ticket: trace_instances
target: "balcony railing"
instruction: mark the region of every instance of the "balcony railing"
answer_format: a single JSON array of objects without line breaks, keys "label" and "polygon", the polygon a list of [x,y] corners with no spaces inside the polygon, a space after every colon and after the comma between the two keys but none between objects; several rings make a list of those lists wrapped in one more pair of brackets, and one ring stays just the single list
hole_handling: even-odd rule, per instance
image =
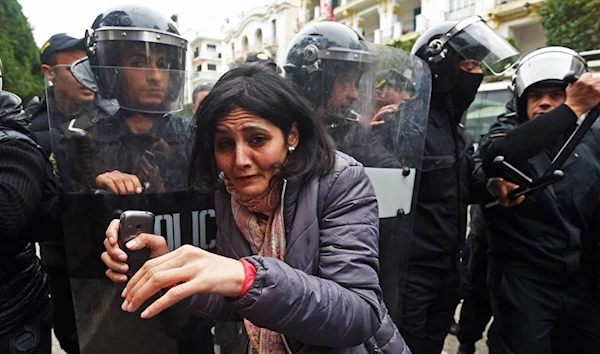
[{"label": "balcony railing", "polygon": [[194,59],[220,59],[221,53],[212,51],[201,51],[196,55]]}]

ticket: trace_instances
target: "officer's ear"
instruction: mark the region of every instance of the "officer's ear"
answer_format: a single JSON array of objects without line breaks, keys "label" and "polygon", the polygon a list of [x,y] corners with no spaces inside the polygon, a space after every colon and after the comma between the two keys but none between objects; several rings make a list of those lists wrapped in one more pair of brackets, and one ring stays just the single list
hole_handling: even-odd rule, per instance
[{"label": "officer's ear", "polygon": [[41,66],[42,72],[45,78],[50,81],[53,81],[55,77],[55,73],[52,69],[52,66],[51,66],[47,64],[42,64]]}]

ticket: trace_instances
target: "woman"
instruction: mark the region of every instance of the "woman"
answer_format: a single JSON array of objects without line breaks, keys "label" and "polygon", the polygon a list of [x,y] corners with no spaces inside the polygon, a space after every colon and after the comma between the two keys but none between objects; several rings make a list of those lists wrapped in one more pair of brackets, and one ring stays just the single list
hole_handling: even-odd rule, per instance
[{"label": "woman", "polygon": [[[315,117],[307,102],[296,95],[292,86],[268,68],[258,65],[245,65],[225,74],[206,97],[196,115],[190,179],[197,185],[216,189],[217,241],[219,256],[188,245],[169,253],[163,237],[143,233],[125,246],[132,250],[150,247],[151,259],[129,281],[123,293],[125,311],[134,312],[151,296],[162,289],[169,290],[141,313],[143,318],[149,318],[180,301],[198,316],[219,320],[244,321],[252,348],[259,353],[410,353],[386,311],[378,281],[378,209],[373,189],[361,165],[349,156],[334,152],[324,127]],[[115,219],[109,226],[102,259],[108,267],[107,276],[115,282],[126,282],[126,254],[117,247],[118,223]]]}]

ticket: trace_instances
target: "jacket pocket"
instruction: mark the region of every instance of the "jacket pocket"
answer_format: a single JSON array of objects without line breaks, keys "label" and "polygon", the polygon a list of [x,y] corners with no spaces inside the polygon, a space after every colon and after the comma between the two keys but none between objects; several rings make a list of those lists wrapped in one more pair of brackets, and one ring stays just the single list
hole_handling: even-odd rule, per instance
[{"label": "jacket pocket", "polygon": [[437,201],[449,198],[456,194],[457,185],[456,184],[456,159],[454,155],[439,155],[435,156],[424,156],[419,188],[419,199],[423,201]]},{"label": "jacket pocket", "polygon": [[595,159],[593,154],[586,145],[580,145],[564,166],[565,172],[565,179],[557,183],[556,193],[559,200],[568,201],[565,206],[570,205],[569,209],[573,208],[579,211],[584,219],[590,220],[599,200],[600,194],[600,163]]}]

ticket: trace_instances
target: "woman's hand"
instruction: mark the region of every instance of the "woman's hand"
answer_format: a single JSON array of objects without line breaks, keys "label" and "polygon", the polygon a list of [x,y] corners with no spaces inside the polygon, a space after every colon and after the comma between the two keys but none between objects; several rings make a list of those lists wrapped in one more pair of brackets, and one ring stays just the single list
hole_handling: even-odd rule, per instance
[{"label": "woman's hand", "polygon": [[190,245],[184,245],[176,250],[146,262],[142,268],[133,276],[123,291],[122,295],[125,299],[122,305],[123,311],[134,312],[148,299],[162,289],[170,288],[167,292],[144,310],[141,315],[142,318],[151,318],[183,299],[197,293],[210,293],[235,298],[239,296],[242,290],[245,278],[245,273],[243,265],[240,261],[211,253]]},{"label": "woman's hand", "polygon": [[[127,261],[127,254],[119,248],[118,242],[118,237],[120,224],[120,220],[112,220],[106,231],[106,237],[104,241],[106,252],[102,252],[101,259],[109,269],[105,272],[106,276],[114,282],[127,282],[127,277],[125,274],[129,268],[125,262]],[[169,252],[165,239],[160,236],[149,234],[140,234],[134,239],[130,241],[125,245],[128,250],[134,251],[146,248],[150,248],[150,258],[156,258]]]}]

